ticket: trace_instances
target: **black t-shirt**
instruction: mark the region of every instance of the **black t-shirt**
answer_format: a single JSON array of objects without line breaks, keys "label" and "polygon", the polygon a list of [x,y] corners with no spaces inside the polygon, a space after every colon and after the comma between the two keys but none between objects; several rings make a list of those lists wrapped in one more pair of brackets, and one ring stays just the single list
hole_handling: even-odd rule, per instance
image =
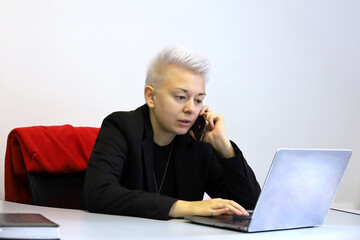
[{"label": "black t-shirt", "polygon": [[160,146],[154,142],[154,175],[156,187],[159,194],[174,197],[176,197],[176,180],[174,164],[173,157],[172,157],[175,153],[172,147],[173,143],[171,143],[165,146]]}]

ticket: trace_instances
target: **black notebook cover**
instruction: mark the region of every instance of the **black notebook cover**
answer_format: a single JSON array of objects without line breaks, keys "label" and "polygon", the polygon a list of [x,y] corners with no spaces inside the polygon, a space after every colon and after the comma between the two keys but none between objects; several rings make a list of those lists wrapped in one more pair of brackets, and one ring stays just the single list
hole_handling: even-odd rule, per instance
[{"label": "black notebook cover", "polygon": [[0,213],[0,227],[58,227],[59,225],[51,221],[40,214],[32,213]]},{"label": "black notebook cover", "polygon": [[32,213],[0,213],[0,239],[35,239],[39,240],[52,239],[60,239],[59,229],[59,225],[51,221],[40,214]]}]

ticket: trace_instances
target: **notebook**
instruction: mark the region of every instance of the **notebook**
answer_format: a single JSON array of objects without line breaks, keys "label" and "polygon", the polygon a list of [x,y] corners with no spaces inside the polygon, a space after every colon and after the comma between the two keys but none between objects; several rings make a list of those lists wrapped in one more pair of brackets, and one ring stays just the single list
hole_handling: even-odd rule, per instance
[{"label": "notebook", "polygon": [[46,218],[40,214],[36,213],[0,213],[0,239],[43,239],[41,240],[50,239],[60,239],[59,229],[59,225]]},{"label": "notebook", "polygon": [[246,232],[252,232],[276,230],[310,227],[322,225],[326,218],[339,186],[350,158],[352,150],[308,149],[279,149],[276,153],[266,179],[254,211],[250,212],[251,217],[243,217],[232,215],[224,215],[216,217],[203,217],[199,216],[187,217],[185,219],[191,222]]}]

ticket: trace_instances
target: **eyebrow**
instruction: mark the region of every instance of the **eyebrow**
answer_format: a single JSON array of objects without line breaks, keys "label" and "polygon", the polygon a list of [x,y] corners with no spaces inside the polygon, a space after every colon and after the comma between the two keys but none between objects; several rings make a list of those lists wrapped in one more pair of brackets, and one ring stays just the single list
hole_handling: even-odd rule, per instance
[{"label": "eyebrow", "polygon": [[[174,88],[177,90],[184,91],[182,92],[188,93],[188,90],[181,88]],[[206,93],[204,92],[200,93],[199,92],[198,96],[206,96]]]}]

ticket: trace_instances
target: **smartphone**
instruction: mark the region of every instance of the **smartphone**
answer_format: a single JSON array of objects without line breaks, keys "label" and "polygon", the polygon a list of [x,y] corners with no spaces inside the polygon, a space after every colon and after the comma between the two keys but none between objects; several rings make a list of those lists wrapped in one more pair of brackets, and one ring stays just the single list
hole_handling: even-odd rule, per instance
[{"label": "smartphone", "polygon": [[208,123],[204,116],[202,115],[203,116],[199,116],[191,128],[191,131],[192,129],[195,136],[196,140],[201,141],[202,141],[206,128]]}]

